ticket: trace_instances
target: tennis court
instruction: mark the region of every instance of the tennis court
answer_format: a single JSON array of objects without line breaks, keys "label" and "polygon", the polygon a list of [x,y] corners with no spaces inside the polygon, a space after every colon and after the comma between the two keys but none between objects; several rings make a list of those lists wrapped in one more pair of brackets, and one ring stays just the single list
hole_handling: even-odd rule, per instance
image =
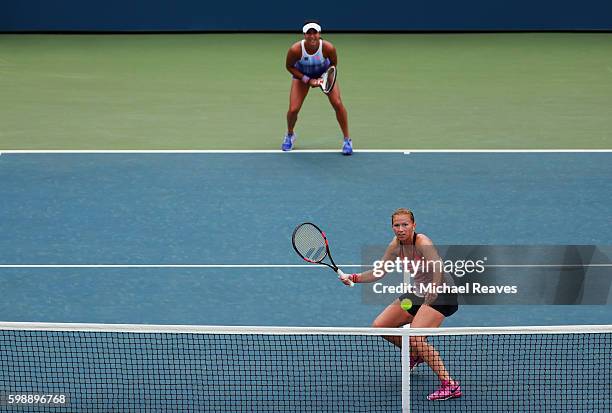
[{"label": "tennis court", "polygon": [[[361,288],[345,288],[328,269],[302,263],[291,248],[291,232],[298,223],[311,220],[326,230],[339,266],[354,272],[363,264],[363,248],[390,242],[390,212],[403,205],[415,211],[418,229],[441,245],[612,245],[609,205],[612,200],[611,101],[612,43],[610,33],[330,34],[340,52],[339,79],[349,114],[356,151],[350,159],[339,155],[340,133],[323,94],[311,93],[299,117],[297,150],[280,154],[289,83],[281,54],[296,37],[288,34],[122,35],[0,35],[0,103],[0,178],[0,285],[2,289],[0,336],[0,398],[9,392],[66,393],[72,406],[37,406],[37,411],[167,411],[400,411],[409,399],[413,411],[611,411],[610,331],[563,330],[553,334],[529,330],[491,334],[474,331],[443,330],[431,339],[463,385],[463,397],[431,404],[424,397],[436,387],[436,377],[425,365],[405,374],[406,357],[367,327],[386,304],[365,304]],[[610,305],[464,305],[443,327],[612,324]],[[369,51],[370,65],[360,65],[364,47]],[[319,336],[313,326],[336,328]],[[234,330],[227,326],[274,326]],[[1,398],[0,411],[11,411]],[[80,326],[45,323],[87,323]]]},{"label": "tennis court", "polygon": [[[292,230],[300,221],[315,221],[328,232],[338,265],[361,265],[363,246],[375,244],[385,245],[392,236],[387,220],[397,205],[410,205],[415,211],[419,229],[440,244],[543,245],[610,245],[611,224],[605,217],[611,194],[607,177],[612,176],[610,153],[356,153],[352,160],[335,153],[295,153],[287,154],[253,153],[249,154],[5,153],[0,157],[0,171],[6,179],[2,188],[3,226],[1,276],[6,294],[1,306],[6,320],[19,321],[248,325],[367,326],[382,307],[363,304],[359,289],[346,289],[326,270],[304,264],[293,252],[290,240]],[[469,326],[612,322],[607,306],[536,306],[534,311],[501,306],[485,313],[468,305],[448,320],[449,325]]]},{"label": "tennis court", "polygon": [[[302,37],[298,34],[208,34],[170,35],[0,35],[0,84],[4,109],[0,114],[0,122],[3,126],[0,149],[279,149],[284,134],[290,79],[283,63],[288,46]],[[323,36],[335,44],[339,53],[338,76],[356,149],[560,149],[606,149],[612,147],[610,109],[612,105],[612,33],[371,34],[332,34]],[[310,93],[301,111],[297,127],[298,149],[339,149],[342,137],[330,107],[322,93]]]}]

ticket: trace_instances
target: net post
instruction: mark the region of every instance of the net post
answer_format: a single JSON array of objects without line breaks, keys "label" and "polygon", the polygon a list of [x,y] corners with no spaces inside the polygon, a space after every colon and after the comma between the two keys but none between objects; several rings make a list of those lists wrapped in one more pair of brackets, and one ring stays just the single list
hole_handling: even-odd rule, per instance
[{"label": "net post", "polygon": [[401,365],[402,377],[401,381],[402,385],[402,413],[410,413],[410,338],[409,334],[410,324],[403,327],[406,330],[402,332],[401,341]]}]

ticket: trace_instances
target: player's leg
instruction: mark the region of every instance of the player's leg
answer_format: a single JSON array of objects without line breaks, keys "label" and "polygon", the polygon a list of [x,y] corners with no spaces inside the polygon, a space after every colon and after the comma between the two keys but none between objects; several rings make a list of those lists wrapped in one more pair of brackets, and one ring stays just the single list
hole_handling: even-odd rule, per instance
[{"label": "player's leg", "polygon": [[[422,336],[410,336],[411,355],[414,351],[416,357],[426,362],[438,377],[441,383],[440,388],[427,397],[431,400],[436,400],[454,398],[461,396],[461,389],[459,383],[455,381],[447,370],[439,353],[434,347],[428,343],[426,337]],[[436,328],[440,326],[444,320],[445,316],[437,310],[430,306],[426,305],[421,305],[411,324],[411,328]]]},{"label": "player's leg", "polygon": [[337,82],[334,87],[328,96],[329,101],[335,111],[337,120],[342,132],[344,137],[349,137],[348,118],[347,111],[343,104],[341,97],[340,88]]},{"label": "player's leg", "polygon": [[[413,316],[403,309],[401,308],[399,299],[396,299],[380,313],[374,321],[371,327],[380,328],[396,328],[411,323],[413,319]],[[399,347],[401,347],[401,337],[395,336],[382,336],[387,340]]]},{"label": "player's leg", "polygon": [[340,88],[337,82],[334,87],[328,96],[329,101],[333,108],[336,114],[336,118],[343,134],[344,138],[343,154],[350,155],[352,152],[352,142],[350,138],[348,124],[348,116],[347,111],[342,101],[341,96]]},{"label": "player's leg", "polygon": [[[426,337],[420,336],[411,336],[410,341],[411,354],[430,365],[432,369],[439,377],[439,365],[442,365],[442,370],[444,367],[435,348],[427,343]],[[411,324],[411,328],[435,328],[441,326],[445,316],[429,306],[421,305]],[[440,372],[442,374],[445,372]]]},{"label": "player's leg", "polygon": [[295,139],[294,128],[297,121],[298,115],[304,100],[308,93],[310,86],[297,79],[292,79],[290,93],[289,108],[287,114],[287,132],[282,147],[283,150],[287,151],[292,149]]}]

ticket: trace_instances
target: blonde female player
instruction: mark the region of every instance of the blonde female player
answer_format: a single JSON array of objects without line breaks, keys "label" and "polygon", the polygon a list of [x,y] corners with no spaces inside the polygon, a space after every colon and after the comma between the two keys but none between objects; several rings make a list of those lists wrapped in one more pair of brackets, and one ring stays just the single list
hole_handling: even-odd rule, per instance
[{"label": "blonde female player", "polygon": [[[320,38],[321,26],[317,21],[307,21],[302,28],[304,39],[295,43],[289,48],[286,59],[286,68],[292,75],[289,109],[287,113],[287,132],[281,147],[284,152],[292,150],[296,137],[294,129],[302,104],[310,89],[320,85],[320,78],[331,65],[336,66],[338,62],[336,48],[329,42]],[[347,111],[342,102],[337,81],[328,96],[329,101],[335,111],[337,120],[344,136],[342,151],[343,155],[351,155],[353,150],[351,140],[349,136]]]},{"label": "blonde female player", "polygon": [[[425,262],[442,262],[432,242],[426,235],[415,233],[416,225],[413,214],[409,209],[399,208],[392,215],[392,228],[395,236],[388,246],[382,259],[384,261],[395,261],[398,257],[403,261],[405,257],[413,266],[411,273],[416,273],[414,277],[415,288],[426,284],[440,285],[447,281],[442,273],[440,266],[433,266],[432,272],[427,272]],[[394,301],[375,319],[373,326],[378,328],[399,327],[409,324],[414,328],[436,328],[440,326],[445,318],[455,313],[458,308],[456,294],[444,294],[426,293],[422,298],[413,294],[404,294]],[[461,388],[458,382],[454,380],[446,369],[438,351],[428,343],[426,337],[410,337],[411,358],[410,363],[411,369],[425,361],[437,375],[441,382],[439,389],[429,395],[428,400],[443,400],[461,397]],[[349,286],[349,280],[355,283],[367,283],[377,281],[381,278],[374,275],[372,270],[357,274],[353,274],[340,279],[344,283]],[[419,303],[406,310],[401,307],[401,299],[409,298],[413,301]],[[401,337],[384,337],[397,346],[401,348]],[[421,265],[415,268],[419,261]]]}]

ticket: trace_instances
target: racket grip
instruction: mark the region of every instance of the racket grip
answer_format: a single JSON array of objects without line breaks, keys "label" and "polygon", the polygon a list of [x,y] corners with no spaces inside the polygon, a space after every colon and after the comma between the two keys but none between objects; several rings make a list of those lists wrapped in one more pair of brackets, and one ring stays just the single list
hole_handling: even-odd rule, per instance
[{"label": "racket grip", "polygon": [[349,284],[347,284],[351,287],[355,286],[354,285],[354,281],[350,280],[349,276],[345,274],[342,270],[338,269],[336,271],[340,280],[342,281],[347,280]]}]

